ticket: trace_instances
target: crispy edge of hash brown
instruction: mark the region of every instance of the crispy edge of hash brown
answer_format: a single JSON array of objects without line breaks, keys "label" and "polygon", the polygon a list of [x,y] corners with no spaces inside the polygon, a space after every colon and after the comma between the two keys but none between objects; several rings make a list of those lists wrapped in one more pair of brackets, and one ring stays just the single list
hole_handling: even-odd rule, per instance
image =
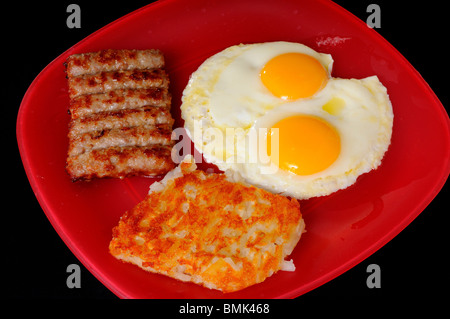
[{"label": "crispy edge of hash brown", "polygon": [[298,201],[270,193],[264,190],[236,182],[226,174],[207,174],[197,169],[192,160],[185,160],[176,168],[167,174],[161,182],[153,184],[146,198],[122,216],[118,224],[113,230],[113,238],[110,243],[110,253],[120,260],[134,264],[147,271],[162,274],[183,281],[192,282],[227,293],[239,290],[263,281],[279,270],[295,270],[294,262],[284,260],[293,250],[300,238],[305,226]]}]

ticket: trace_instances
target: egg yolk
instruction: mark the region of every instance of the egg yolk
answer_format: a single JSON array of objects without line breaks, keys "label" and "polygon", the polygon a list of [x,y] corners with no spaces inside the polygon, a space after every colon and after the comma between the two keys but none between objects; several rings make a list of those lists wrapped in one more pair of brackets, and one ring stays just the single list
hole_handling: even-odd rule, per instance
[{"label": "egg yolk", "polygon": [[[278,156],[274,156],[275,153],[272,151],[271,138],[267,139],[268,154],[270,155],[272,161],[282,169],[289,171],[298,175],[308,175],[320,172],[330,166],[337,158],[340,152],[340,138],[336,130],[328,123],[316,117],[303,115],[289,117],[282,120],[275,124],[272,128],[278,128]],[[273,131],[269,130],[269,134],[273,134]]]},{"label": "egg yolk", "polygon": [[268,61],[261,71],[260,76],[263,83],[272,94],[284,100],[294,100],[296,99],[310,97],[325,86],[328,76],[326,70],[319,61],[309,55],[298,53],[287,53],[275,57]]}]

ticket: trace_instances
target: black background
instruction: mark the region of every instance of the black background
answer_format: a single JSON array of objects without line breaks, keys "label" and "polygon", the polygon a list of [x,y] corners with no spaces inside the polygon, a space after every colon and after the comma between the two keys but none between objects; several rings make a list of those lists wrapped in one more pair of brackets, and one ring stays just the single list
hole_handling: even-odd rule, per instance
[{"label": "black background", "polygon": [[[57,56],[88,35],[112,21],[149,3],[149,1],[127,1],[121,2],[99,1],[69,1],[24,3],[19,1],[2,6],[2,55],[3,75],[1,88],[2,92],[2,111],[6,116],[6,124],[7,150],[3,151],[4,182],[7,196],[3,196],[3,221],[2,244],[2,287],[8,298],[57,299],[87,298],[118,299],[113,294],[88,272],[64,244],[50,224],[35,198],[24,171],[18,150],[15,132],[16,119],[21,100],[28,87],[41,70]],[[447,260],[448,245],[447,222],[448,206],[443,205],[450,192],[447,184],[439,195],[408,227],[376,253],[336,279],[290,302],[290,306],[309,302],[321,302],[325,300],[346,301],[367,301],[379,306],[391,300],[419,300],[427,303],[445,296],[448,285],[449,264]],[[365,21],[369,14],[365,10],[370,3],[378,3],[381,8],[381,28],[376,30],[399,50],[421,74],[445,106],[449,106],[449,74],[447,9],[443,6],[444,2],[428,1],[421,5],[416,2],[354,0],[356,1],[334,1]],[[79,4],[82,12],[81,29],[69,29],[66,25],[66,8],[71,3]],[[70,289],[66,286],[67,266],[74,262],[82,267],[81,289]],[[381,267],[381,289],[368,289],[366,285],[367,266],[374,263]]]}]

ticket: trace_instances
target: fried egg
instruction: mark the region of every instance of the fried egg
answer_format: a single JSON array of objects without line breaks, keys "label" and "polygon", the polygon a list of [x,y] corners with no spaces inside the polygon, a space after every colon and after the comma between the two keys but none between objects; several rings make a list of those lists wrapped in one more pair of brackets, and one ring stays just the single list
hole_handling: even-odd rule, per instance
[{"label": "fried egg", "polygon": [[274,192],[302,199],[326,195],[352,185],[360,175],[378,167],[390,144],[393,122],[392,106],[385,88],[375,75],[361,80],[335,78],[331,76],[333,61],[331,55],[317,52],[302,44],[287,42],[269,42],[265,43],[232,46],[207,59],[191,76],[188,84],[183,93],[181,110],[187,132],[206,160],[215,164],[222,170],[230,170],[242,176],[247,182]]}]

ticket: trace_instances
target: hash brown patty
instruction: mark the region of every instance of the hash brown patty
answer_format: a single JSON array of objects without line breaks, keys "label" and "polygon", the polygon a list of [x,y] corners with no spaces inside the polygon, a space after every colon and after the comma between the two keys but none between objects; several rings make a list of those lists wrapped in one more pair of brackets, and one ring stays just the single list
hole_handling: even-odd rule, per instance
[{"label": "hash brown patty", "polygon": [[281,196],[235,181],[235,177],[225,174],[210,174],[197,170],[194,161],[189,156],[160,182],[152,185],[149,193],[143,201],[122,216],[118,225],[113,230],[113,237],[109,247],[111,254],[120,260],[134,264],[147,271],[162,274],[183,281],[192,282],[227,293],[239,290],[263,281],[279,270],[295,270],[293,263],[284,259],[292,252],[304,230],[304,224],[298,201]]}]

